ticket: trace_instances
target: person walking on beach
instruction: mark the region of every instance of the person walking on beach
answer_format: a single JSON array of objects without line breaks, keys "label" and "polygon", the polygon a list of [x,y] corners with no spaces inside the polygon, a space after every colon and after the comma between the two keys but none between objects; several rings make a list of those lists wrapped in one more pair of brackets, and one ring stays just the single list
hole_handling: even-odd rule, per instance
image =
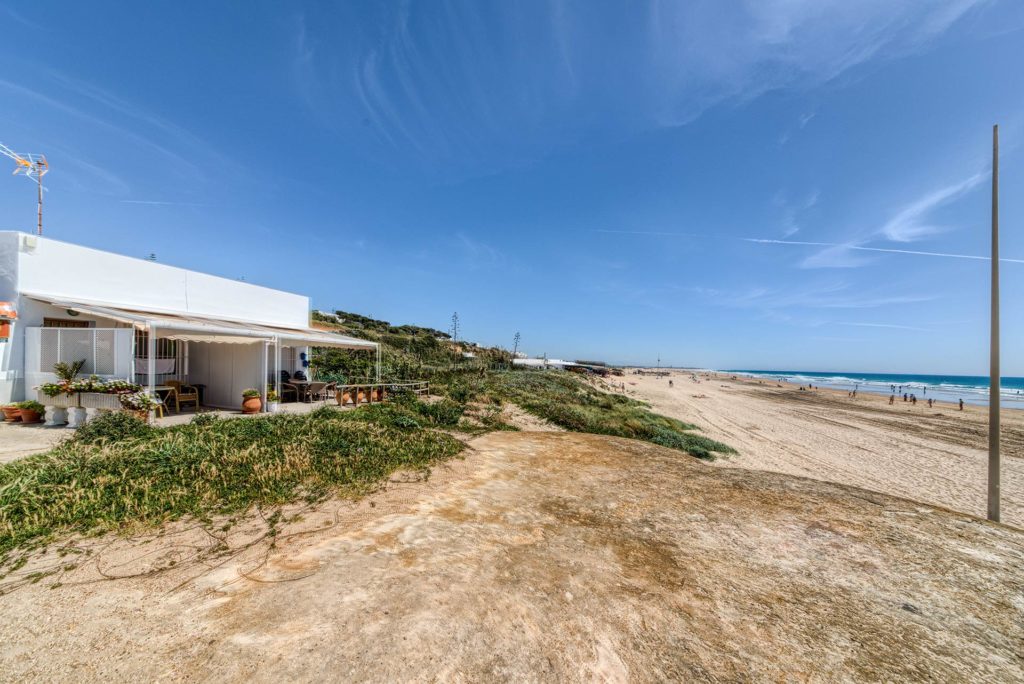
[{"label": "person walking on beach", "polygon": [[903,397],[904,402],[907,402],[908,400],[908,394],[904,392]]},{"label": "person walking on beach", "polygon": [[931,408],[933,407],[933,402],[932,398],[929,398],[928,401],[928,407]]},{"label": "person walking on beach", "polygon": [[964,406],[964,403],[962,398],[960,398],[959,401],[959,410],[962,411]]},{"label": "person walking on beach", "polygon": [[895,396],[895,394],[891,394],[890,397],[889,404],[892,405],[894,404]]}]

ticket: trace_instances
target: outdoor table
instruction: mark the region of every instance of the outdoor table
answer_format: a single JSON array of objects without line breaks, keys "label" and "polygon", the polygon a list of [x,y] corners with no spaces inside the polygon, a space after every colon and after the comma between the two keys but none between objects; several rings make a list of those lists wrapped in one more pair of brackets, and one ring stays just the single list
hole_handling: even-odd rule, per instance
[{"label": "outdoor table", "polygon": [[311,381],[295,380],[290,380],[286,383],[295,386],[298,391],[297,401],[305,401],[308,393],[308,387],[311,383]]}]

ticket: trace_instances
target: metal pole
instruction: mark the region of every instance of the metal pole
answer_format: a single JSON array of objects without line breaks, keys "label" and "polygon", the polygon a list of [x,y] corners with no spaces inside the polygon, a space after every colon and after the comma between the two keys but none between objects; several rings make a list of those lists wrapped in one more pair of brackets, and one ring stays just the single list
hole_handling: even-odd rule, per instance
[{"label": "metal pole", "polygon": [[261,394],[261,404],[263,412],[269,412],[269,405],[267,399],[267,389],[268,363],[269,348],[270,342],[265,339],[262,344],[262,350],[260,370],[261,370],[260,390]]},{"label": "metal pole", "polygon": [[43,201],[41,181],[41,175],[38,175],[38,167],[37,170],[37,177],[38,213],[37,234],[41,236],[43,232],[42,225],[42,211]]},{"label": "metal pole", "polygon": [[147,372],[147,382],[148,392],[150,396],[155,396],[156,355],[156,328],[150,323],[147,327],[148,331],[147,340],[147,353],[148,357]]},{"label": "metal pole", "polygon": [[1000,345],[999,304],[999,250],[998,227],[998,124],[993,129],[992,194],[992,208],[991,301],[990,364],[989,437],[988,486],[988,519],[995,522],[1000,521]]},{"label": "metal pole", "polygon": [[280,402],[281,400],[281,359],[280,338],[276,336],[274,338],[274,349],[275,359],[274,363],[275,375],[275,391]]}]

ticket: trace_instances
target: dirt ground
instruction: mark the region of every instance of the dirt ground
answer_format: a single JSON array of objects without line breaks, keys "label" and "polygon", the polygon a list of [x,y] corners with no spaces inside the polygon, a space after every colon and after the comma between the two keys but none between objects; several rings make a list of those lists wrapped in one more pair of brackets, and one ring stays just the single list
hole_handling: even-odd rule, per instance
[{"label": "dirt ground", "polygon": [[867,680],[1018,681],[1024,678],[1024,533],[954,512],[815,480],[711,465],[660,447],[622,439],[557,432],[491,433],[475,440],[466,458],[438,467],[428,481],[400,478],[367,500],[322,505],[284,528],[273,551],[262,545],[197,561],[196,550],[224,544],[238,550],[259,531],[252,519],[217,539],[193,525],[178,525],[157,536],[83,541],[71,555],[77,567],[0,595],[0,678],[6,681],[303,681],[572,681],[739,680],[862,681]]},{"label": "dirt ground", "polygon": [[[671,388],[667,378],[630,375],[615,381],[625,384],[629,395],[649,402],[655,411],[698,425],[703,434],[735,447],[739,454],[718,458],[717,465],[785,473],[865,488],[982,516],[986,516],[987,486],[988,408],[967,405],[962,413],[954,404],[937,403],[930,409],[924,401],[887,403],[889,397],[861,392],[853,399],[844,391],[816,389],[811,392],[789,384],[699,373],[695,382],[689,373],[674,370]],[[1024,528],[1024,410],[1002,411],[1002,522]]]}]

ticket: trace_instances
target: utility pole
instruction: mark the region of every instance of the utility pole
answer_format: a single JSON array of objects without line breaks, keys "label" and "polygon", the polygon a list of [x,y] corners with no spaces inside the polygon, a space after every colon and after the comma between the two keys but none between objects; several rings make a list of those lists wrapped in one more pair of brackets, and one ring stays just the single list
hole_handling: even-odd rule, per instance
[{"label": "utility pole", "polygon": [[998,124],[993,129],[992,192],[991,227],[991,308],[989,430],[988,493],[988,520],[995,522],[1000,522],[1000,346],[999,293],[999,249],[998,226]]}]

